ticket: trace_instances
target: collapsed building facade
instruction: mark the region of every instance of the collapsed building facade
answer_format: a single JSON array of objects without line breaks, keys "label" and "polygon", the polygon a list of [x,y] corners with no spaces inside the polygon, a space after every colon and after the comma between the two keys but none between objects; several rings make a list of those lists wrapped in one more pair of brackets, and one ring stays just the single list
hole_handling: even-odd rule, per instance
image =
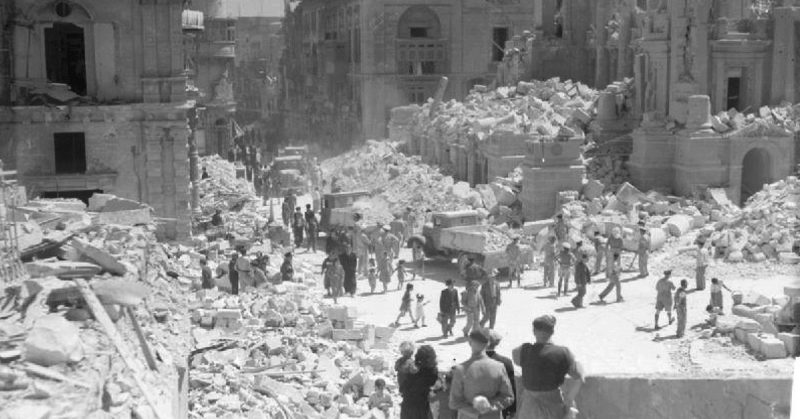
[{"label": "collapsed building facade", "polygon": [[0,157],[8,169],[17,171],[21,183],[35,196],[87,198],[96,192],[110,193],[148,203],[159,216],[169,218],[173,234],[188,233],[188,225],[176,220],[188,220],[189,200],[189,181],[187,112],[192,106],[187,100],[182,47],[182,2],[177,0],[163,1],[130,1],[113,3],[89,0],[80,2],[19,0],[6,3],[2,10],[3,40],[0,93]]},{"label": "collapsed building facade", "polygon": [[487,83],[494,79],[498,65],[503,59],[505,42],[529,27],[534,18],[534,2],[443,1],[433,5],[423,1],[395,0],[365,1],[336,1],[304,0],[287,15],[287,44],[295,46],[287,50],[286,61],[287,82],[286,129],[289,137],[334,143],[349,142],[351,138],[380,138],[386,136],[386,125],[392,107],[421,102],[434,95],[442,75],[449,77],[449,84],[444,94],[448,98],[463,98],[474,85]]}]

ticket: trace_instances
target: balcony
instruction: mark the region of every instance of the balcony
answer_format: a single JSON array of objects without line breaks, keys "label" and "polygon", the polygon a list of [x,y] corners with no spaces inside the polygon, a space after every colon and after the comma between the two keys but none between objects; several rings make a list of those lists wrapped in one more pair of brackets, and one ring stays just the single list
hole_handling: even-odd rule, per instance
[{"label": "balcony", "polygon": [[436,40],[432,39],[414,38],[416,39],[396,39],[396,54],[397,70],[400,75],[415,75],[413,76],[446,74],[449,70],[447,48],[448,41],[441,39]]},{"label": "balcony", "polygon": [[182,28],[184,32],[199,32],[204,30],[204,16],[203,12],[199,11],[189,10],[182,10]]}]

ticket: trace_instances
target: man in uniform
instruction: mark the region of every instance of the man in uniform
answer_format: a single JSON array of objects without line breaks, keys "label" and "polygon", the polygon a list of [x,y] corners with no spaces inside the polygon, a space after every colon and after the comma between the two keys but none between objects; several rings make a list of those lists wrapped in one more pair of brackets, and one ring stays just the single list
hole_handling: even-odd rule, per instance
[{"label": "man in uniform", "polygon": [[639,227],[640,234],[637,249],[637,254],[639,269],[639,277],[644,278],[649,275],[648,268],[648,259],[651,243],[651,235],[645,227]]},{"label": "man in uniform", "polygon": [[582,253],[578,256],[578,260],[575,266],[575,281],[577,294],[571,301],[575,308],[583,308],[583,299],[586,293],[586,287],[592,278],[588,266],[588,256],[586,253]]},{"label": "man in uniform", "polygon": [[519,245],[519,237],[514,236],[511,243],[506,247],[505,251],[509,261],[509,288],[511,288],[513,284],[513,280],[516,279],[519,288],[521,281],[521,251]]},{"label": "man in uniform", "polygon": [[559,269],[558,276],[557,296],[560,296],[563,283],[563,291],[564,295],[568,295],[568,285],[571,268],[574,262],[575,258],[571,250],[571,245],[567,242],[562,242],[562,248],[558,256]]},{"label": "man in uniform", "polygon": [[664,276],[656,283],[657,297],[654,321],[654,327],[657,331],[659,328],[659,315],[662,310],[666,311],[668,316],[670,326],[673,322],[672,309],[673,303],[672,292],[676,288],[674,284],[671,280],[671,270],[664,270]]}]

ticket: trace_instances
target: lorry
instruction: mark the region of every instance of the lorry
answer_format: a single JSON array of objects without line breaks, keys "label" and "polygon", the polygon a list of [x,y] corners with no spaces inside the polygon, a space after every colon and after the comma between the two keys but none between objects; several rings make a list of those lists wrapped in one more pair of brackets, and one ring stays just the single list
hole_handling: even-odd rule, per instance
[{"label": "lorry", "polygon": [[[421,234],[414,235],[408,239],[407,246],[412,249],[413,261],[421,261],[426,258],[457,259],[458,270],[463,276],[470,257],[488,272],[507,269],[510,265],[505,249],[507,244],[511,242],[507,233],[494,226],[481,224],[478,211],[463,211],[437,212],[432,214],[431,221],[424,226]],[[533,260],[533,249],[527,245],[520,245],[521,255],[520,264],[531,264]]]},{"label": "lorry", "polygon": [[369,197],[369,192],[362,190],[324,194],[322,197],[322,202],[320,226],[320,232],[328,232],[331,227],[345,227],[354,226],[360,220],[360,216],[353,206],[360,198]]},{"label": "lorry", "polygon": [[306,165],[304,157],[299,155],[286,155],[274,158],[271,169],[275,174],[280,185],[280,190],[276,191],[279,195],[277,196],[284,196],[290,190],[300,194],[307,192],[307,180]]}]

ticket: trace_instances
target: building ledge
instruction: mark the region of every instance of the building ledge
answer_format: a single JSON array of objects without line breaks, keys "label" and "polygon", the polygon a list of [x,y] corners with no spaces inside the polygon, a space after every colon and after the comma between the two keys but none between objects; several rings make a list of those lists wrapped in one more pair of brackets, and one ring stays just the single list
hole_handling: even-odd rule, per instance
[{"label": "building ledge", "polygon": [[83,174],[32,174],[20,175],[20,182],[35,191],[51,192],[56,191],[85,190],[90,190],[94,189],[107,190],[113,186],[118,175],[118,172],[109,172],[105,173]]}]

